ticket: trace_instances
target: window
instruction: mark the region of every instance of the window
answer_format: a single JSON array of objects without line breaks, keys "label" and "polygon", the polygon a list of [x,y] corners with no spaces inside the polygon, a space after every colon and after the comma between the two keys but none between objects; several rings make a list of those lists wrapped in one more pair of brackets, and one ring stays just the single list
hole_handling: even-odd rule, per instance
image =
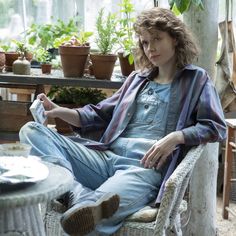
[{"label": "window", "polygon": [[[94,0],[7,0],[0,0],[0,40],[8,40],[13,38],[20,39],[24,37],[24,32],[32,23],[36,23],[40,24],[45,23],[51,23],[57,21],[57,19],[61,19],[65,22],[74,17],[78,17],[80,23],[84,28],[85,30],[92,31],[94,30],[94,25],[98,10],[103,7],[107,10],[112,12],[116,12],[120,9],[118,5],[122,0],[104,0],[96,1],[96,5]],[[147,0],[143,1],[137,0],[133,0],[133,3],[137,12],[154,6],[154,0]]]}]

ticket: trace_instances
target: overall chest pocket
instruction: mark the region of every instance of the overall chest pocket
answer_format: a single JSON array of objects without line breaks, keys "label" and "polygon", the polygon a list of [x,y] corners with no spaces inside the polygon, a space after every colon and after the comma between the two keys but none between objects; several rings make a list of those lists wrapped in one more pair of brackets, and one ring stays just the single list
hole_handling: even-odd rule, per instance
[{"label": "overall chest pocket", "polygon": [[161,104],[161,102],[156,96],[152,96],[145,94],[143,94],[137,98],[136,103],[136,109],[131,120],[131,123],[138,123],[145,124],[149,124],[153,122],[156,115],[158,109]]},{"label": "overall chest pocket", "polygon": [[154,122],[156,126],[157,125],[164,129],[165,128],[164,125],[166,123],[167,113],[168,106],[168,102],[167,102],[160,100],[159,99],[159,103],[154,117],[153,124]]}]

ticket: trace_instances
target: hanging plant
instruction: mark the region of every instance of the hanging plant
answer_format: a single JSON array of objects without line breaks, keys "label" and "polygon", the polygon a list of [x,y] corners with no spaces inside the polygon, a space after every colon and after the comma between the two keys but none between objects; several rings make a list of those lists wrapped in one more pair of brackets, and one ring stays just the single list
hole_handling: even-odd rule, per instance
[{"label": "hanging plant", "polygon": [[172,11],[177,15],[181,14],[186,11],[188,11],[189,8],[191,4],[193,4],[200,8],[202,10],[204,10],[204,6],[202,0],[169,0],[169,4]]}]

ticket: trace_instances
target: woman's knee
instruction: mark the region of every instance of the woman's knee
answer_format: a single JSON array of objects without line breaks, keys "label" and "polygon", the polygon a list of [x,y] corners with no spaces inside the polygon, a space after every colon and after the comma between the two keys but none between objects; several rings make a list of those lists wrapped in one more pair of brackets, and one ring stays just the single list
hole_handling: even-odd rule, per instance
[{"label": "woman's knee", "polygon": [[43,132],[44,128],[43,125],[40,124],[36,122],[32,121],[31,121],[27,123],[23,126],[21,128],[19,132],[19,136],[21,141],[25,141],[23,140],[30,138],[28,137],[36,136]]}]

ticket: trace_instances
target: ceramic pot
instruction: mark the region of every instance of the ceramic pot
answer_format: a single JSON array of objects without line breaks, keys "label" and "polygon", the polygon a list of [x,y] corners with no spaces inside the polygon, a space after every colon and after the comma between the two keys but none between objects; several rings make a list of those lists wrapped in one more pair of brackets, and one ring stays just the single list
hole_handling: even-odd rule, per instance
[{"label": "ceramic pot", "polygon": [[61,59],[62,67],[64,76],[67,77],[82,77],[84,74],[85,67],[88,55],[90,50],[90,46],[60,46],[59,48],[59,52]]},{"label": "ceramic pot", "polygon": [[93,66],[93,72],[96,79],[106,80],[110,80],[110,79],[112,75],[115,63],[117,59],[117,55],[111,54],[107,55],[95,54],[91,54],[90,56]]},{"label": "ceramic pot", "polygon": [[15,52],[5,52],[5,70],[11,72],[12,70],[12,66],[14,61],[18,59],[19,55],[19,53]]},{"label": "ceramic pot", "polygon": [[33,58],[33,53],[27,52],[25,56],[26,60],[29,60],[27,61],[31,62]]},{"label": "ceramic pot", "polygon": [[52,65],[50,64],[41,64],[41,69],[43,74],[51,74]]},{"label": "ceramic pot", "polygon": [[19,57],[18,59],[13,62],[13,66],[12,69],[14,74],[25,75],[30,75],[30,70],[31,66],[29,61],[24,58],[26,57]]},{"label": "ceramic pot", "polygon": [[123,76],[128,76],[131,72],[135,70],[134,63],[132,64],[129,63],[128,58],[129,55],[128,55],[124,57],[123,54],[124,53],[118,53],[119,63],[120,61],[121,72]]},{"label": "ceramic pot", "polygon": [[0,52],[0,73],[3,69],[5,64],[5,53],[4,52]]}]

